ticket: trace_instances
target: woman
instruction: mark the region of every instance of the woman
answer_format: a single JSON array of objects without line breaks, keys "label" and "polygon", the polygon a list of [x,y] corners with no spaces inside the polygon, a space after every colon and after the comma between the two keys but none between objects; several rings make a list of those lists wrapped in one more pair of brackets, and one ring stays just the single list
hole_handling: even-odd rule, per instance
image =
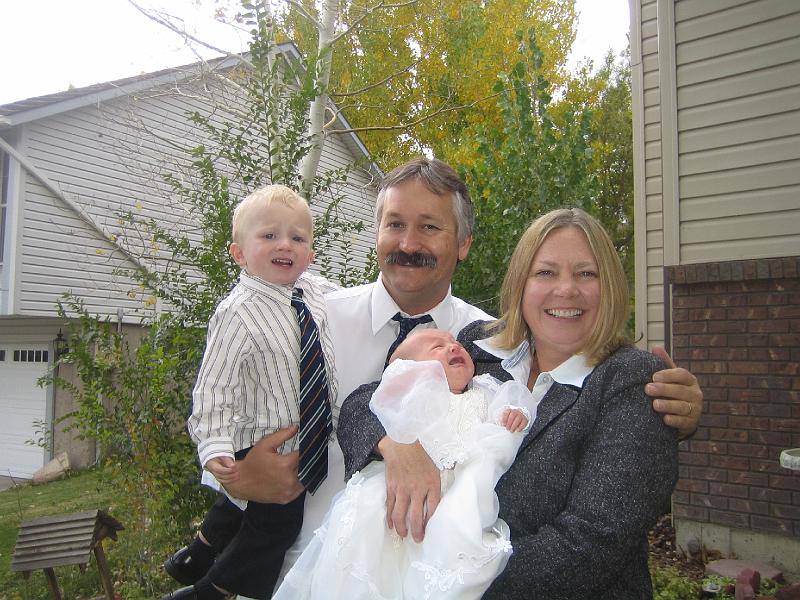
[{"label": "woman", "polygon": [[[489,373],[502,380],[514,379],[525,383],[534,395],[543,395],[537,417],[514,462],[495,488],[500,502],[500,517],[510,525],[513,553],[507,567],[484,595],[484,599],[636,599],[653,597],[647,565],[647,531],[667,507],[677,476],[676,432],[665,425],[645,397],[643,386],[663,365],[651,355],[627,345],[622,333],[630,307],[623,268],[607,234],[593,218],[579,209],[553,211],[536,220],[517,244],[501,292],[501,318],[493,324],[474,323],[459,336],[476,362],[476,374]],[[349,472],[365,465],[378,440],[365,441],[348,434],[347,423],[370,421],[363,396],[356,392],[344,405],[340,419],[340,438]]]}]

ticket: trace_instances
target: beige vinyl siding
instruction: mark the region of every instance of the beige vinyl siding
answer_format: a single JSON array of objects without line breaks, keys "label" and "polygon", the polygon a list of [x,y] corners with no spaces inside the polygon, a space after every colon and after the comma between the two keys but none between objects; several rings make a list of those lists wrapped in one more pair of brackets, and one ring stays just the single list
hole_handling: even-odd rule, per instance
[{"label": "beige vinyl siding", "polygon": [[[194,175],[182,174],[178,148],[190,148],[202,142],[195,126],[188,122],[187,112],[194,109],[206,114],[212,106],[201,83],[217,92],[217,123],[224,117],[225,109],[235,109],[237,100],[208,82],[183,82],[178,95],[174,86],[151,90],[35,120],[20,127],[24,130],[24,141],[19,150],[102,230],[150,266],[166,256],[163,250],[154,249],[148,238],[118,223],[117,212],[130,211],[199,240],[201,233],[189,209],[162,179],[165,172],[188,178]],[[65,289],[83,298],[90,313],[115,316],[119,307],[125,312],[125,321],[138,322],[143,306],[143,294],[130,279],[118,272],[136,266],[108,241],[104,240],[24,168],[24,222],[16,314],[31,316],[53,315],[55,302]],[[375,188],[368,172],[351,171],[348,182],[337,191],[345,197],[340,206],[340,216],[361,220],[367,225],[365,231],[353,235],[348,257],[357,265],[364,265],[366,253],[375,245],[372,222]],[[321,172],[337,169],[353,161],[356,156],[341,137],[329,137],[320,164]],[[320,215],[330,199],[324,198],[312,203],[312,211]],[[231,190],[239,197],[250,190]]]},{"label": "beige vinyl siding", "polygon": [[[148,240],[123,229],[117,221],[117,212],[130,210],[163,224],[183,227],[191,221],[176,203],[170,200],[158,171],[160,165],[170,163],[168,141],[186,144],[192,140],[184,114],[170,110],[165,93],[157,101],[145,100],[133,103],[124,97],[99,106],[93,105],[34,121],[26,125],[24,154],[67,198],[80,207],[97,226],[109,235],[116,235],[123,246],[139,256],[147,246]],[[22,267],[20,276],[18,313],[30,316],[50,316],[62,291],[68,290],[82,299],[89,312],[115,316],[121,308],[127,320],[136,321],[140,318],[145,295],[132,281],[117,271],[136,267],[114,245],[93,231],[70,209],[43,187],[36,178],[26,173]],[[165,140],[157,141],[136,130],[136,118],[149,123]],[[184,109],[202,107],[187,97]],[[145,258],[143,262],[152,267],[152,261]]]},{"label": "beige vinyl siding", "polygon": [[[632,28],[632,49],[638,40],[641,48],[641,96],[634,95],[634,115],[642,121],[642,133],[634,145],[644,174],[637,195],[644,209],[645,225],[637,221],[637,232],[645,255],[637,266],[637,298],[647,298],[647,307],[637,307],[637,327],[649,345],[663,341],[663,270],[666,244],[667,265],[800,255],[800,34],[800,3],[792,0],[631,0],[632,14],[639,15]],[[677,232],[670,230],[668,217],[677,213],[679,226]],[[678,188],[665,196],[665,185],[674,182]],[[674,79],[675,90],[660,89]],[[658,15],[674,20],[658,22]],[[658,40],[659,29],[667,37]],[[674,59],[674,74],[668,69]]]},{"label": "beige vinyl siding", "polygon": [[705,2],[682,0],[675,4],[680,192],[680,260],[682,264],[800,254],[800,35],[800,5],[794,0],[761,0],[754,2]]}]

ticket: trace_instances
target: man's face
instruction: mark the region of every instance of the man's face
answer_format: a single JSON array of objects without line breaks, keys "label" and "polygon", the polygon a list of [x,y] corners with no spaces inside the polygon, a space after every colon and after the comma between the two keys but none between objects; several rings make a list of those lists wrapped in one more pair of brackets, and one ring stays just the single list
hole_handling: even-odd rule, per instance
[{"label": "man's face", "polygon": [[471,242],[471,236],[459,244],[457,236],[457,225],[453,207],[452,195],[440,196],[430,191],[419,180],[413,179],[386,190],[381,220],[378,227],[376,249],[383,280],[386,289],[401,309],[408,314],[413,315],[426,312],[442,301],[447,293],[457,262],[466,258]]}]

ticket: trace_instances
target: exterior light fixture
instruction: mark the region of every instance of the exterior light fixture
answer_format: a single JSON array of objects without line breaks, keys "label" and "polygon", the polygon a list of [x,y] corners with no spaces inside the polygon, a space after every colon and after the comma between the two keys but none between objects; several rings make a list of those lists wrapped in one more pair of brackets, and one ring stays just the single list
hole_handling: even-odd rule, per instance
[{"label": "exterior light fixture", "polygon": [[54,360],[58,360],[65,354],[69,352],[69,349],[67,340],[64,336],[60,328],[56,337],[53,341],[54,355]]}]

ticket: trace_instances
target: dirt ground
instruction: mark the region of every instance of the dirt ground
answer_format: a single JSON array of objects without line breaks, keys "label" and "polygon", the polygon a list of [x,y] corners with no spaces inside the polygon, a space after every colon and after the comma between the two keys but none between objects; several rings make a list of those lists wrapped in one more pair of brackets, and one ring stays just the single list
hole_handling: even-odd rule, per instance
[{"label": "dirt ground", "polygon": [[661,517],[654,528],[649,533],[650,558],[659,565],[673,567],[683,576],[696,581],[701,581],[705,573],[705,563],[722,557],[716,552],[709,553],[704,557],[700,555],[693,557],[678,549],[676,543],[675,532],[671,523],[671,515],[667,514]]}]

